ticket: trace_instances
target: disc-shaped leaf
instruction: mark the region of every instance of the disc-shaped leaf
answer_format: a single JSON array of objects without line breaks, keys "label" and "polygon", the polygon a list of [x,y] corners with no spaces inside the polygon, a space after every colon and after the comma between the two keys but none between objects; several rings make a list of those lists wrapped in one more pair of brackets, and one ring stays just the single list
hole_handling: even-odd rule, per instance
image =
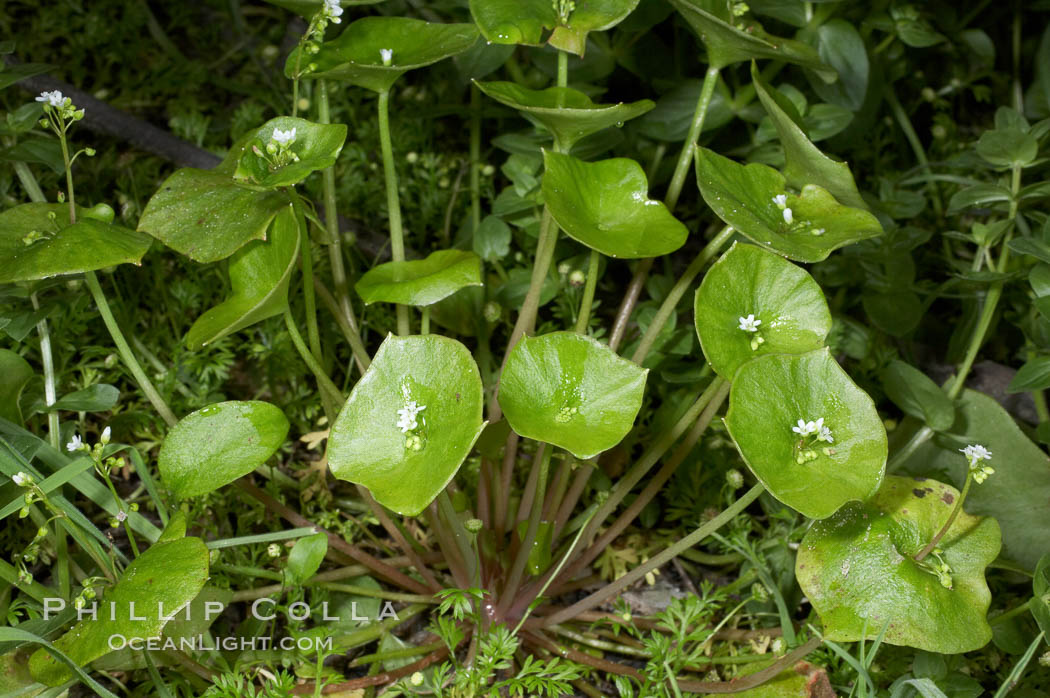
[{"label": "disc-shaped leaf", "polygon": [[958,451],[969,444],[982,444],[992,453],[989,463],[996,471],[984,483],[972,486],[966,501],[966,509],[974,514],[995,517],[1002,529],[1003,557],[1029,570],[1034,568],[1041,556],[1050,554],[1050,518],[1047,514],[1047,504],[1050,500],[1050,460],[1045,451],[1029,439],[1006,410],[994,398],[967,388],[957,402],[955,419],[948,433],[934,436],[908,455],[901,464],[901,474],[921,475],[938,478],[962,488],[968,471],[967,459]]},{"label": "disc-shaped leaf", "polygon": [[[233,172],[233,179],[243,184],[271,189],[297,184],[313,172],[327,168],[335,163],[346,139],[347,128],[346,124],[322,124],[291,117],[278,117],[267,122],[260,127],[241,137],[226,158],[225,163],[237,158],[237,165]],[[287,146],[286,153],[294,153],[294,158],[279,167],[269,159],[277,156],[266,153],[276,131],[285,133],[294,132],[294,136]],[[256,154],[256,149],[264,155]]]},{"label": "disc-shaped leaf", "polygon": [[707,49],[708,63],[714,68],[722,68],[732,64],[759,58],[764,58],[794,63],[815,70],[826,82],[832,82],[838,77],[835,71],[821,61],[817,52],[807,44],[800,41],[769,35],[755,19],[743,19],[731,16],[729,3],[706,0],[669,0],[699,36]]},{"label": "disc-shaped leaf", "polygon": [[34,373],[29,363],[20,355],[7,349],[0,348],[0,396],[4,396],[0,403],[0,417],[14,423],[18,426],[22,426],[23,417],[19,402],[23,390],[27,382],[33,377]]},{"label": "disc-shaped leaf", "polygon": [[[318,54],[301,56],[298,48],[289,55],[285,68],[286,76],[294,77],[297,65],[301,71],[310,65],[315,66],[301,75],[305,78],[320,78],[346,82],[378,92],[386,92],[402,74],[410,70],[429,65],[467,50],[478,40],[479,31],[472,23],[432,23],[408,17],[379,17],[373,16],[360,19],[350,24],[336,39],[322,43]],[[385,65],[381,53],[388,50],[393,53],[389,65]]]},{"label": "disc-shaped leaf", "polygon": [[[882,234],[882,229],[877,219],[867,211],[842,205],[825,189],[818,185],[810,184],[803,186],[799,195],[789,192],[783,175],[774,169],[759,163],[742,165],[705,148],[698,148],[696,162],[698,183],[704,199],[720,218],[754,241],[796,261],[809,262],[823,261],[834,249]],[[784,205],[776,203],[777,196],[785,196]]]},{"label": "disc-shaped leaf", "polygon": [[570,237],[602,253],[617,258],[639,258],[660,256],[675,251],[684,244],[688,236],[688,229],[670,213],[662,203],[648,198],[648,183],[642,168],[632,159],[618,158],[589,163],[567,155],[546,151],[542,187],[545,201],[556,222]]},{"label": "disc-shaped leaf", "polygon": [[620,125],[651,110],[656,104],[647,99],[627,104],[596,104],[585,94],[575,89],[564,87],[552,87],[541,90],[532,90],[511,82],[496,81],[488,82],[474,82],[488,96],[505,105],[518,110],[539,122],[552,133],[560,151],[568,152],[579,139],[614,125]]},{"label": "disc-shaped leaf", "polygon": [[283,192],[261,191],[236,184],[227,173],[187,168],[177,171],[167,179],[149,201],[140,219],[138,229],[155,237],[168,246],[198,262],[209,263],[228,257],[252,240],[263,239],[275,215],[283,208],[289,206],[289,200]]},{"label": "disc-shaped leaf", "polygon": [[265,319],[282,313],[287,306],[289,279],[294,270],[300,247],[300,237],[296,218],[290,207],[284,209],[275,217],[268,240],[251,242],[233,254],[229,261],[230,295],[226,300],[206,312],[193,324],[185,338],[188,347],[197,350],[212,342]]},{"label": "disc-shaped leaf", "polygon": [[558,23],[559,18],[552,2],[548,0],[470,0],[470,11],[477,26],[486,40],[492,43],[538,45],[542,43],[543,29],[553,29]]},{"label": "disc-shaped leaf", "polygon": [[578,0],[568,18],[567,23],[556,26],[548,41],[549,44],[561,50],[583,56],[588,33],[594,31],[604,31],[618,24],[637,7],[639,0]]},{"label": "disc-shaped leaf", "polygon": [[[115,586],[107,590],[102,598],[92,603],[98,603],[96,620],[87,616],[53,644],[81,667],[111,652],[110,638],[114,636],[128,640],[143,640],[159,637],[165,625],[182,606],[191,602],[202,589],[208,576],[208,550],[199,538],[185,538],[153,545],[128,566]],[[30,657],[29,666],[34,679],[54,687],[75,677],[68,667],[54,659],[45,649],[39,649]]]},{"label": "disc-shaped leaf", "polygon": [[211,492],[250,472],[262,464],[283,444],[289,428],[289,422],[281,410],[272,404],[259,401],[231,401],[210,405],[186,416],[167,434],[158,456],[158,465],[161,478],[178,500]]},{"label": "disc-shaped leaf", "polygon": [[354,287],[366,304],[385,302],[419,306],[427,306],[438,302],[464,287],[482,285],[480,259],[475,253],[461,250],[438,250],[422,260],[391,262],[378,265],[363,275]]},{"label": "disc-shaped leaf", "polygon": [[618,444],[629,432],[641,406],[648,370],[622,358],[606,346],[589,337],[571,332],[557,332],[535,337],[523,337],[507,359],[500,381],[498,400],[510,425],[519,435],[562,447],[580,459],[588,459]]},{"label": "disc-shaped leaf", "polygon": [[383,342],[365,374],[355,386],[332,427],[326,456],[335,477],[366,486],[378,502],[398,513],[413,516],[423,511],[454,477],[485,425],[482,419],[483,394],[479,371],[468,349],[455,340],[436,335],[399,337],[391,335]]},{"label": "disc-shaped leaf", "polygon": [[704,354],[716,372],[731,380],[741,365],[757,356],[777,353],[798,354],[820,349],[831,327],[832,319],[823,292],[808,272],[777,255],[750,244],[735,244],[708,271],[695,296],[695,326]]},{"label": "disc-shaped leaf", "polygon": [[848,504],[833,517],[815,523],[800,543],[795,572],[802,589],[823,621],[825,638],[842,643],[875,638],[885,629],[884,642],[945,654],[968,652],[986,645],[993,635],[985,617],[992,598],[983,575],[986,566],[995,559],[1001,546],[997,521],[960,513],[938,545],[940,558],[950,569],[950,579],[941,580],[935,568],[940,562],[934,554],[918,562],[914,559],[948,519],[959,491],[934,480],[889,476],[871,501]]},{"label": "disc-shaped leaf", "polygon": [[751,65],[752,82],[759,97],[778,133],[784,152],[785,160],[784,175],[787,181],[793,188],[800,189],[809,184],[816,184],[826,189],[840,202],[850,207],[868,210],[867,205],[857,189],[853,176],[846,163],[831,159],[812,143],[800,126],[789,114],[790,104],[785,97],[765,84],[756,65]]},{"label": "disc-shaped leaf", "polygon": [[[810,518],[826,519],[848,501],[865,499],[875,492],[882,481],[887,457],[887,439],[883,424],[870,397],[853,382],[826,348],[800,355],[774,354],[762,356],[742,365],[732,381],[730,404],[725,423],[743,458],[756,476],[776,498]],[[805,437],[793,431],[799,421],[814,422],[821,418],[833,441],[818,440],[816,432]]]},{"label": "disc-shaped leaf", "polygon": [[69,208],[67,204],[28,203],[16,206],[0,213],[0,283],[34,280],[90,271],[125,263],[138,264],[152,242],[148,236],[99,218],[112,216],[112,209],[105,207],[106,216],[94,215],[91,210],[78,208],[77,224],[69,225]]}]

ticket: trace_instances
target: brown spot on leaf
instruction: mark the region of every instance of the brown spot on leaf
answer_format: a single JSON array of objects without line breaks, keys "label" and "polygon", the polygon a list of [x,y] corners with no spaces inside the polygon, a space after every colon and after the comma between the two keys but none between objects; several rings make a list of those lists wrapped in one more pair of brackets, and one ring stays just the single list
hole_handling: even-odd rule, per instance
[{"label": "brown spot on leaf", "polygon": [[945,504],[949,505],[953,504],[955,499],[954,495],[949,492],[944,492],[941,497],[941,499]]},{"label": "brown spot on leaf", "polygon": [[927,494],[927,490],[918,488],[913,488],[912,492],[916,497],[920,498],[924,498]]}]

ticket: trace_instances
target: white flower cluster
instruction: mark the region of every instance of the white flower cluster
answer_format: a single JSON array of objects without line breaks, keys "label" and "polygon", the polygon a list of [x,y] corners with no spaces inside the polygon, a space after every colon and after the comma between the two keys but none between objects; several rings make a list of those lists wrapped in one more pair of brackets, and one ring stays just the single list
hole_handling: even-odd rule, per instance
[{"label": "white flower cluster", "polygon": [[393,51],[392,49],[384,48],[379,50],[380,54],[381,60],[384,66],[388,66],[392,64]]},{"label": "white flower cluster", "polygon": [[985,465],[980,465],[981,461],[991,460],[992,453],[985,446],[978,444],[971,444],[960,450],[968,460],[970,470],[976,483],[981,485],[995,470],[991,466]]},{"label": "white flower cluster", "polygon": [[340,0],[324,0],[324,4],[322,11],[324,19],[335,24],[341,23],[341,16],[344,11],[340,4]]},{"label": "white flower cluster", "polygon": [[799,418],[796,426],[792,427],[792,431],[798,434],[802,437],[816,435],[816,440],[833,444],[834,440],[831,429],[824,425],[824,418],[822,417],[814,421],[807,421]]},{"label": "white flower cluster", "polygon": [[78,121],[84,117],[84,110],[76,108],[71,99],[63,95],[60,90],[41,92],[34,100],[43,104],[47,117],[40,122],[44,128],[59,128],[60,126],[54,122],[53,116],[57,115],[62,120]]},{"label": "white flower cluster", "polygon": [[398,417],[397,427],[404,433],[407,433],[418,428],[417,415],[421,412],[426,409],[426,406],[421,406],[415,401],[408,401],[405,406],[397,411]]},{"label": "white flower cluster", "polygon": [[45,91],[35,98],[35,101],[46,103],[49,107],[59,108],[65,105],[65,98],[62,92],[58,90],[52,91]]},{"label": "white flower cluster", "polygon": [[738,329],[747,332],[753,333],[758,332],[758,327],[762,324],[762,320],[756,320],[754,314],[750,314],[745,317],[738,317]]},{"label": "white flower cluster", "polygon": [[282,131],[281,129],[275,128],[271,136],[271,140],[281,147],[283,148],[288,146],[296,140],[296,128],[293,128],[287,131]]},{"label": "white flower cluster", "polygon": [[782,212],[783,219],[786,224],[792,224],[794,220],[792,209],[787,206],[787,199],[786,194],[780,194],[773,197],[773,202]]}]

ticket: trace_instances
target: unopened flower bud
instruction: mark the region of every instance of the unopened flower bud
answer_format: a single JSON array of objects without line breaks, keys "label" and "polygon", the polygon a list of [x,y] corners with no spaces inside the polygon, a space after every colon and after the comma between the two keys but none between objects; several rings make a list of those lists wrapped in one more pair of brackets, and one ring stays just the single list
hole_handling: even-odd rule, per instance
[{"label": "unopened flower bud", "polygon": [[483,308],[483,316],[486,321],[490,323],[496,323],[500,318],[502,313],[502,309],[499,303],[494,301],[488,301]]},{"label": "unopened flower bud", "polygon": [[578,269],[573,271],[569,275],[569,281],[570,285],[578,287],[583,285],[586,280],[586,274],[581,270]]},{"label": "unopened flower bud", "polygon": [[276,543],[271,543],[267,549],[267,553],[271,558],[275,558],[280,556],[281,550],[280,546]]},{"label": "unopened flower bud", "polygon": [[730,469],[726,474],[726,482],[735,490],[741,488],[745,482],[743,476],[738,469]]},{"label": "unopened flower bud", "polygon": [[472,518],[464,522],[464,526],[467,531],[473,534],[477,534],[483,528],[483,523],[480,519]]}]

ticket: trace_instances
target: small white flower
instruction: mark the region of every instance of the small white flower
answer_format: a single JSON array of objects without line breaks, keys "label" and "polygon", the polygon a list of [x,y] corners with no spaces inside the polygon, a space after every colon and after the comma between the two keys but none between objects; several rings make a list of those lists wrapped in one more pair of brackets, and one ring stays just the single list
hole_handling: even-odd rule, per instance
[{"label": "small white flower", "polygon": [[122,510],[121,509],[116,516],[117,520],[122,523],[126,520],[128,516],[126,512]]},{"label": "small white flower", "polygon": [[26,473],[22,472],[18,472],[12,477],[12,481],[18,486],[26,486],[29,482],[30,478]]},{"label": "small white flower", "polygon": [[793,224],[793,214],[791,208],[784,208],[782,212],[783,218],[785,223],[789,224]]},{"label": "small white flower", "polygon": [[106,445],[110,442],[111,438],[111,428],[108,426],[104,428],[104,429],[100,437],[100,443]]},{"label": "small white flower", "polygon": [[65,98],[61,91],[55,90],[50,92],[45,91],[35,98],[35,101],[47,103],[49,106],[58,108],[64,106]]},{"label": "small white flower", "polygon": [[419,427],[417,417],[418,413],[426,409],[426,406],[421,406],[415,401],[408,401],[404,407],[398,410],[398,419],[397,426],[404,434]]},{"label": "small white flower", "polygon": [[784,209],[786,206],[786,194],[780,194],[773,197],[773,201],[780,209]]},{"label": "small white flower", "polygon": [[342,23],[340,18],[344,11],[340,4],[340,0],[325,0],[323,10],[325,18],[336,24]]},{"label": "small white flower", "polygon": [[762,324],[762,320],[756,320],[754,314],[749,314],[747,317],[738,317],[738,329],[748,332],[758,332],[758,326]]},{"label": "small white flower", "polygon": [[972,467],[979,461],[991,459],[992,453],[985,447],[982,445],[976,444],[967,446],[963,449],[960,449],[969,461]]},{"label": "small white flower", "polygon": [[792,427],[792,431],[804,437],[816,433],[819,428],[815,422],[811,421],[808,422],[802,418],[797,421],[797,426]]},{"label": "small white flower", "polygon": [[81,450],[84,446],[83,442],[81,438],[78,434],[73,434],[71,441],[66,444],[67,451],[72,452],[76,451]]},{"label": "small white flower", "polygon": [[287,146],[293,142],[294,142],[296,135],[296,128],[285,131],[275,128],[270,138],[281,146]]},{"label": "small white flower", "polygon": [[834,439],[831,430],[826,426],[821,425],[818,430],[817,440],[824,441],[828,443],[834,443]]},{"label": "small white flower", "polygon": [[391,65],[393,53],[392,49],[387,49],[383,48],[385,49],[380,49],[380,54],[383,65]]}]

